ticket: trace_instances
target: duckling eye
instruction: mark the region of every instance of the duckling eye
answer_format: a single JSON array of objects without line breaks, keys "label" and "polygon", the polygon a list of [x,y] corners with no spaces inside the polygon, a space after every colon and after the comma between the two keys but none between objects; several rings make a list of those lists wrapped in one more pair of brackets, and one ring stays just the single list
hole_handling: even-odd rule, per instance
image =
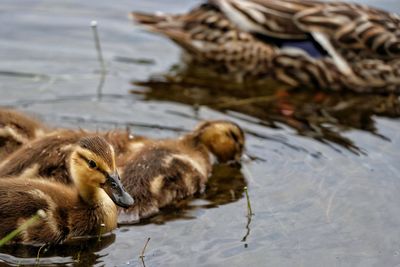
[{"label": "duckling eye", "polygon": [[118,183],[112,182],[111,185],[112,188],[115,189],[118,187],[117,184]]},{"label": "duckling eye", "polygon": [[229,131],[228,134],[236,143],[239,142],[239,138],[233,131]]},{"label": "duckling eye", "polygon": [[97,167],[97,165],[95,161],[91,160],[88,161],[88,166],[92,169],[96,169]]}]

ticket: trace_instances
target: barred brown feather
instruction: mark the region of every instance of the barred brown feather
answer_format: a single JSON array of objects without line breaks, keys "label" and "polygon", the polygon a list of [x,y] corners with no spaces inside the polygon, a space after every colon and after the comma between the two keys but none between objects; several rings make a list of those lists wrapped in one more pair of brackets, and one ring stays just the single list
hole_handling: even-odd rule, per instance
[{"label": "barred brown feather", "polygon": [[[185,49],[191,61],[208,67],[220,73],[227,73],[240,81],[248,79],[261,79],[267,76],[272,76],[292,86],[309,86],[320,88],[338,90],[352,90],[360,92],[400,92],[400,77],[397,68],[400,63],[400,18],[395,14],[363,5],[340,2],[329,2],[310,0],[208,0],[207,4],[202,5],[186,14],[178,15],[151,16],[133,12],[133,17],[140,23],[151,27],[153,31],[166,35]],[[276,39],[285,40],[311,40],[319,44],[329,54],[321,59],[312,58],[306,53],[296,53],[283,49],[276,45]],[[371,63],[375,68],[371,68]]]}]

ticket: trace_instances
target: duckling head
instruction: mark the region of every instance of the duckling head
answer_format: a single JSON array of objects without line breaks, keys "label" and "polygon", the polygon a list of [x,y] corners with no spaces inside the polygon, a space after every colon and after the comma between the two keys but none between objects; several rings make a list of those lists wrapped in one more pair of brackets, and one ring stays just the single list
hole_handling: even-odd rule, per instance
[{"label": "duckling head", "polygon": [[243,130],[236,124],[232,122],[228,121],[207,121],[202,123],[196,128],[194,132],[199,141],[205,145],[214,156],[216,156],[217,160],[222,163],[230,161],[234,161],[238,162],[242,155],[244,148],[245,139]]},{"label": "duckling head", "polygon": [[97,200],[99,190],[103,189],[116,205],[126,208],[134,204],[134,199],[128,194],[122,184],[116,168],[114,151],[112,146],[102,137],[98,136],[89,136],[81,139],[71,152],[70,162],[69,164],[71,176],[82,198],[89,203]]}]

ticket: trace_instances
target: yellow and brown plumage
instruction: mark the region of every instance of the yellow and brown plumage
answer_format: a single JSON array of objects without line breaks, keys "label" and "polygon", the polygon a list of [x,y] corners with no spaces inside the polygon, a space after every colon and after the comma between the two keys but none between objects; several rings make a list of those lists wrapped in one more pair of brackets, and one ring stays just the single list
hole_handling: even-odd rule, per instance
[{"label": "yellow and brown plumage", "polygon": [[[72,151],[74,144],[84,137],[93,136],[93,133],[81,130],[77,131],[73,130],[56,130],[26,144],[4,160],[0,165],[0,177],[19,176],[24,174],[40,176],[44,178],[49,177],[65,184],[72,184],[68,167],[68,158]],[[128,132],[122,131],[111,131],[106,133],[100,134],[113,146],[117,163],[120,162],[119,158],[124,157],[126,153],[130,153],[129,147],[132,142],[137,142],[143,139],[143,137],[132,137]]]},{"label": "yellow and brown plumage", "polygon": [[6,157],[26,143],[39,137],[44,135],[48,130],[43,124],[34,118],[29,116],[25,114],[12,109],[4,108],[0,108],[0,162]]},{"label": "yellow and brown plumage", "polygon": [[51,177],[62,183],[68,184],[72,183],[68,167],[68,159],[72,151],[73,145],[79,141],[82,138],[89,135],[88,133],[82,131],[62,130],[57,130],[26,144],[3,161],[0,165],[0,177],[15,176],[19,176],[25,173],[29,175],[45,177]]},{"label": "yellow and brown plumage", "polygon": [[[214,157],[221,162],[234,161],[240,160],[244,147],[244,134],[240,127],[230,121],[204,121],[195,130],[177,139],[156,140],[140,136],[133,136],[123,131],[114,131],[102,134],[114,148],[116,153],[116,163],[121,172],[122,182],[128,193],[134,197],[137,203],[129,212],[122,212],[130,217],[121,221],[134,221],[154,214],[162,207],[172,203],[177,200],[187,197],[204,190],[208,178],[211,173],[212,161],[210,157]],[[85,131],[58,130],[28,144],[6,159],[0,166],[0,177],[26,176],[33,175],[72,185],[71,174],[68,168],[68,160],[73,148],[73,144],[83,137],[93,135]]]},{"label": "yellow and brown plumage", "polygon": [[[35,224],[22,231],[14,241],[26,244],[53,243],[58,243],[73,237],[85,235],[95,235],[113,230],[117,225],[117,210],[115,204],[126,207],[133,205],[133,200],[125,191],[119,180],[116,168],[113,148],[108,144],[104,138],[97,136],[87,136],[79,139],[74,145],[68,159],[68,169],[71,174],[70,178],[75,186],[69,186],[63,183],[32,175],[26,175],[22,177],[4,178],[0,179],[0,238],[8,234],[36,214],[39,209],[45,213]],[[53,180],[58,180],[56,176]]]},{"label": "yellow and brown plumage", "polygon": [[264,79],[267,75],[293,86],[302,85],[324,89],[339,90],[351,90],[361,92],[400,92],[400,19],[398,15],[363,5],[342,2],[286,0],[210,0],[206,3],[184,15],[152,15],[136,12],[132,13],[132,18],[152,31],[166,35],[184,48],[192,61],[200,63],[216,70],[220,73],[225,72],[242,80]]},{"label": "yellow and brown plumage", "polygon": [[192,132],[185,135],[178,139],[154,140],[148,140],[134,146],[134,150],[126,160],[121,170],[122,181],[126,189],[135,199],[135,205],[128,209],[121,212],[118,220],[122,223],[132,223],[155,214],[163,207],[171,204],[176,201],[193,195],[204,190],[212,169],[212,156],[220,162],[236,161],[240,160],[244,147],[244,133],[236,124],[226,121],[207,121],[202,123]]}]

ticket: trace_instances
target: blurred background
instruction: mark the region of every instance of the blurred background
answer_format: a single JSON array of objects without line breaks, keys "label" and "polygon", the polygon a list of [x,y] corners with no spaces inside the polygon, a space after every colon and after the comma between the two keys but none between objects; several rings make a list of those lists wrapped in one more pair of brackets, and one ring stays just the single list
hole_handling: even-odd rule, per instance
[{"label": "blurred background", "polygon": [[[291,90],[273,80],[262,86],[240,86],[216,81],[205,71],[182,66],[180,48],[167,39],[144,31],[128,19],[128,13],[133,10],[152,12],[178,13],[187,11],[201,2],[192,0],[83,1],[1,0],[0,5],[0,96],[0,105],[13,107],[34,114],[52,126],[105,130],[119,128],[156,138],[176,137],[192,129],[202,119],[230,119],[242,126],[247,134],[247,153],[251,159],[243,162],[241,169],[218,164],[204,194],[167,209],[160,215],[133,226],[124,226],[101,240],[87,240],[40,252],[41,265],[94,266],[269,266],[395,266],[400,260],[400,213],[398,209],[400,201],[400,146],[399,97],[391,95],[361,95],[310,91],[306,89]],[[0,249],[0,264],[6,266],[35,264],[38,248],[9,247]],[[93,19],[97,22],[107,72],[103,76],[97,56],[90,23]],[[400,3],[396,0],[365,0],[360,2],[400,13]],[[248,219],[243,187],[247,185],[254,215]],[[143,263],[138,257],[148,237],[151,237]]]}]

